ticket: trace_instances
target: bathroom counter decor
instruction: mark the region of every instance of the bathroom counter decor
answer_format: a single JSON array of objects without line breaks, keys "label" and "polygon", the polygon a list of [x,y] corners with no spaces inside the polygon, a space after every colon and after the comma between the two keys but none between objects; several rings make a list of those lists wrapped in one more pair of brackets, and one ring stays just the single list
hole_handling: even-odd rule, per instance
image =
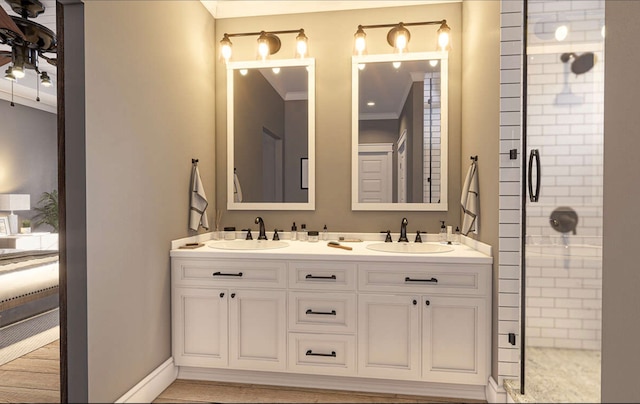
[{"label": "bathroom counter decor", "polygon": [[[431,253],[392,253],[369,250],[366,246],[380,243],[385,235],[341,234],[344,238],[360,238],[363,242],[354,243],[340,242],[353,250],[333,248],[326,244],[286,240],[287,245],[281,248],[252,250],[212,249],[211,244],[225,241],[206,240],[206,235],[174,241],[171,249],[173,357],[180,378],[380,392],[443,396],[468,399],[484,399],[490,373],[491,311],[491,248],[464,237],[462,245],[452,245],[451,251]],[[188,242],[201,242],[203,246],[189,251],[178,247]]]}]

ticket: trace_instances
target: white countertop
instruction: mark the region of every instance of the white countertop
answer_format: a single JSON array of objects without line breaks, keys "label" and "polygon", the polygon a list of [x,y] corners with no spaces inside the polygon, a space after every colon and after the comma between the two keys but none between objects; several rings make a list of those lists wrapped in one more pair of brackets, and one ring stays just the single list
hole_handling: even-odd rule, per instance
[{"label": "white countertop", "polygon": [[[491,264],[493,260],[491,253],[491,247],[467,237],[462,237],[462,244],[452,245],[453,251],[437,253],[397,253],[381,252],[368,249],[367,245],[380,243],[380,235],[369,236],[361,234],[347,236],[347,238],[359,238],[365,240],[361,242],[349,242],[341,241],[340,245],[349,246],[354,250],[345,250],[327,246],[328,240],[338,241],[338,236],[316,242],[282,239],[289,244],[287,247],[274,249],[258,250],[230,250],[213,248],[208,245],[225,241],[211,240],[211,233],[201,235],[173,241],[170,256],[174,258],[211,258],[234,259],[240,258],[249,259],[310,260],[385,261],[421,263],[454,263],[477,264]],[[189,242],[199,242],[205,244],[200,247],[193,249],[182,249],[178,247]],[[434,236],[429,235],[426,239],[428,244],[439,244],[433,240]],[[394,236],[395,241],[398,236]]]}]

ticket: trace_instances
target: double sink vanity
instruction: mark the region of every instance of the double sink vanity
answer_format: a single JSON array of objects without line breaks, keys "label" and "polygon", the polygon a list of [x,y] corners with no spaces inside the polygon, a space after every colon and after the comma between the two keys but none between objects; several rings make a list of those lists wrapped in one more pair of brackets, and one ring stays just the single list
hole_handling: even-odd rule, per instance
[{"label": "double sink vanity", "polygon": [[[483,398],[490,371],[491,313],[491,247],[464,236],[460,245],[443,245],[425,235],[422,243],[385,243],[382,234],[330,234],[330,240],[358,238],[361,242],[338,242],[352,249],[332,248],[327,240],[315,242],[289,240],[286,232],[280,240],[209,240],[210,234],[174,241],[171,249],[173,357],[181,378],[187,378],[296,386],[474,398]],[[203,245],[193,249],[180,249],[187,241],[198,241]]]}]

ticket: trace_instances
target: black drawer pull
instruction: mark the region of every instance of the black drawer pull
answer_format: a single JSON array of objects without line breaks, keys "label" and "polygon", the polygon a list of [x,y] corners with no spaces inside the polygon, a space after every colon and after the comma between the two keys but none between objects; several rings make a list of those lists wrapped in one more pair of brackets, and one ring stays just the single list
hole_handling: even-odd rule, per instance
[{"label": "black drawer pull", "polygon": [[436,283],[439,281],[435,278],[425,279],[413,279],[409,277],[405,277],[405,282],[425,282],[432,283]]},{"label": "black drawer pull", "polygon": [[311,274],[307,274],[305,278],[308,279],[326,279],[335,280],[337,279],[336,275],[326,276],[315,276]]},{"label": "black drawer pull", "polygon": [[306,352],[306,356],[314,356],[331,357],[335,357],[337,356],[335,351],[333,351],[329,354],[323,353],[315,353],[311,350],[309,350]]},{"label": "black drawer pull", "polygon": [[336,311],[335,310],[331,310],[331,312],[320,312],[314,311],[311,309],[306,310],[306,312],[307,315],[311,314],[324,315],[336,315]]},{"label": "black drawer pull", "polygon": [[240,277],[244,276],[242,272],[236,273],[229,273],[215,272],[211,275],[214,276],[227,276]]}]

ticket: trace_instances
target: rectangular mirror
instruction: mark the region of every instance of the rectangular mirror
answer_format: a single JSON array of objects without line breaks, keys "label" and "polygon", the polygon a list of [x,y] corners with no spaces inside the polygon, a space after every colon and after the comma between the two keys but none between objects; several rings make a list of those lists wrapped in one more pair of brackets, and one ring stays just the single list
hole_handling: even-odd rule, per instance
[{"label": "rectangular mirror", "polygon": [[315,59],[293,59],[240,62],[232,62],[227,65],[227,210],[315,210]]},{"label": "rectangular mirror", "polygon": [[356,56],[352,57],[352,210],[447,211],[447,188],[448,56],[446,52],[412,53]]}]

